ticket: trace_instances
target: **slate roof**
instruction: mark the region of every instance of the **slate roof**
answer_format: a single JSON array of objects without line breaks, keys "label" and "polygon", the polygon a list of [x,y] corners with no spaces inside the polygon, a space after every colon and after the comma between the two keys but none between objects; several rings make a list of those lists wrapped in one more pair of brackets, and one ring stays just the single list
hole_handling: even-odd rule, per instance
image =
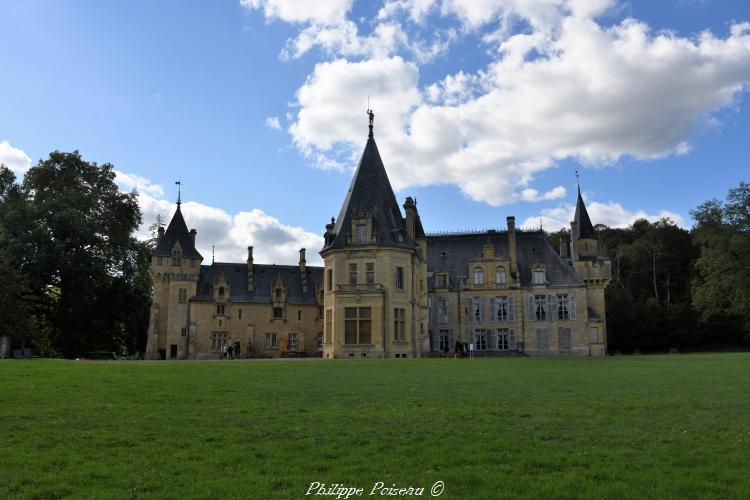
[{"label": "slate roof", "polygon": [[[499,260],[509,259],[508,231],[490,231],[481,233],[438,235],[427,235],[427,262],[428,272],[448,272],[451,289],[457,288],[460,278],[470,274],[470,260],[481,257],[484,245],[491,243]],[[544,264],[550,286],[583,286],[584,282],[569,263],[563,260],[551,246],[542,232],[537,231],[531,232],[516,231],[517,262],[521,286],[531,286],[531,267],[538,263]],[[430,289],[434,288],[434,276],[427,281]]]},{"label": "slate roof", "polygon": [[573,225],[573,232],[572,236],[573,240],[584,239],[597,239],[597,235],[586,208],[579,189],[574,220],[577,224]]},{"label": "slate roof", "polygon": [[[391,186],[383,163],[373,136],[370,135],[342,206],[334,227],[335,237],[322,251],[347,246],[347,238],[351,230],[351,221],[353,213],[361,209],[367,211],[373,218],[373,231],[378,245],[408,248],[414,248],[414,242],[409,238],[401,211]],[[423,231],[420,221],[417,225],[417,234]]]},{"label": "slate roof", "polygon": [[229,298],[232,302],[265,303],[272,303],[273,288],[278,276],[285,287],[287,303],[298,304],[316,304],[315,293],[322,285],[323,279],[323,267],[306,266],[307,282],[307,293],[303,291],[301,275],[299,266],[254,264],[254,291],[247,291],[248,271],[246,263],[215,263],[201,266],[196,295],[192,300],[211,300],[213,296],[213,288],[222,275],[229,286]]},{"label": "slate roof", "polygon": [[156,256],[171,256],[172,250],[176,241],[179,241],[183,257],[203,259],[201,255],[196,249],[193,243],[180,208],[180,204],[178,203],[176,211],[171,220],[163,236],[159,240],[155,249],[152,254]]}]

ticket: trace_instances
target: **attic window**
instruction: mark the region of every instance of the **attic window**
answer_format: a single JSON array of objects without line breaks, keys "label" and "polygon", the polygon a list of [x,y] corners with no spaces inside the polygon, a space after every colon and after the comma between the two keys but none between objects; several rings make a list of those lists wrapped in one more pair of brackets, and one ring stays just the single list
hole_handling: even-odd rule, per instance
[{"label": "attic window", "polygon": [[368,237],[368,232],[366,224],[356,224],[356,242],[360,244],[368,243],[369,238]]},{"label": "attic window", "polygon": [[281,288],[277,288],[276,290],[275,288],[275,296],[277,299],[281,299],[282,297],[282,290]]},{"label": "attic window", "polygon": [[223,286],[218,288],[218,294],[219,298],[223,298],[225,293],[225,289]]},{"label": "attic window", "polygon": [[179,266],[180,264],[181,254],[180,250],[176,249],[172,251],[172,265],[175,266]]}]

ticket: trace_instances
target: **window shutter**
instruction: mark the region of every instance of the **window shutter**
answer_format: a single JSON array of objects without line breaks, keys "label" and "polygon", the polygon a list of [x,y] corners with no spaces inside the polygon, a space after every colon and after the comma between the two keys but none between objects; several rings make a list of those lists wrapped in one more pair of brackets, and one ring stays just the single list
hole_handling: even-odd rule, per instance
[{"label": "window shutter", "polygon": [[535,321],[535,313],[534,308],[535,310],[534,297],[531,293],[528,297],[528,315],[529,321]]},{"label": "window shutter", "polygon": [[572,294],[569,294],[569,316],[571,320],[576,320],[576,303],[575,294],[570,293]]},{"label": "window shutter", "polygon": [[550,300],[550,312],[549,319],[552,320],[561,319],[558,315],[558,300],[557,295],[553,294],[548,296]]},{"label": "window shutter", "polygon": [[508,316],[510,321],[515,321],[515,315],[514,298],[511,294],[508,298]]},{"label": "window shutter", "polygon": [[484,298],[480,298],[479,301],[479,322],[484,322],[485,318],[485,315]]},{"label": "window shutter", "polygon": [[490,321],[494,322],[498,321],[497,316],[497,312],[496,301],[495,297],[491,297],[490,300]]},{"label": "window shutter", "polygon": [[513,350],[517,349],[517,345],[516,341],[515,330],[510,328],[509,333],[509,349]]}]

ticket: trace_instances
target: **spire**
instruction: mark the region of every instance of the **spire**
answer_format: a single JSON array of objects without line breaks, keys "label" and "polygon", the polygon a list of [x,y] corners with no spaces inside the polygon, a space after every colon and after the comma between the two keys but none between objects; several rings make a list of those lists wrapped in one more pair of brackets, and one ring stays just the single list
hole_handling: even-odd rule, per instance
[{"label": "spire", "polygon": [[572,228],[572,240],[587,239],[597,239],[596,233],[582,198],[578,176],[578,170],[576,174],[578,186],[578,193],[573,227]]},{"label": "spire", "polygon": [[187,225],[181,211],[181,201],[179,197],[176,210],[165,231],[163,236],[159,240],[152,254],[156,256],[171,256],[174,247],[178,242],[183,257],[203,259],[195,247],[194,237],[188,229]]},{"label": "spire", "polygon": [[[374,242],[379,245],[413,248],[414,243],[407,233],[402,213],[394,194],[372,133],[368,139],[357,168],[334,226],[330,231],[326,231],[326,244],[324,249],[346,247],[353,241],[352,221],[356,219],[369,220]],[[372,110],[367,110],[371,121],[373,118]],[[423,233],[420,223],[417,233]]]}]

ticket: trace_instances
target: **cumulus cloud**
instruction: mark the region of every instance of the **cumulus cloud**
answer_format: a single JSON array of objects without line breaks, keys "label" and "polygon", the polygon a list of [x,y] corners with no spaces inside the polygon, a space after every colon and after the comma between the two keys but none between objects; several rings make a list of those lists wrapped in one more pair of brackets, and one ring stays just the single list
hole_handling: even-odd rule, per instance
[{"label": "cumulus cloud", "polygon": [[[681,215],[667,210],[663,210],[650,214],[641,209],[633,210],[628,210],[619,203],[612,201],[606,203],[596,202],[587,203],[587,210],[594,224],[603,224],[610,227],[626,227],[643,218],[652,222],[660,219],[668,218],[678,225],[684,227],[686,222]],[[554,231],[564,228],[568,228],[574,217],[575,211],[575,204],[565,204],[557,207],[542,209],[539,215],[529,217],[522,222],[522,227],[534,228],[539,227],[541,221],[544,229],[548,231]]]},{"label": "cumulus cloud", "polygon": [[[307,261],[309,265],[323,265],[318,253],[323,245],[323,237],[299,227],[286,224],[256,208],[250,211],[242,211],[232,215],[221,209],[200,203],[190,201],[182,203],[181,210],[188,226],[197,230],[196,246],[204,258],[204,264],[210,264],[212,256],[212,246],[215,246],[215,258],[217,262],[245,262],[247,257],[247,246],[254,246],[254,258],[256,262],[266,264],[296,264],[299,259],[299,248],[307,248]],[[152,186],[150,190],[139,189],[138,201],[141,209],[143,222],[135,235],[141,239],[151,238],[148,227],[155,223],[159,214],[167,225],[176,209],[176,204],[162,198],[163,188],[142,177],[117,172],[116,180],[121,187],[128,185],[122,179],[137,179],[139,185]]]},{"label": "cumulus cloud", "polygon": [[139,193],[144,193],[156,196],[163,196],[164,191],[162,186],[152,183],[148,178],[122,172],[118,170],[114,170],[116,176],[115,181],[121,189],[128,191],[133,189],[137,189]]},{"label": "cumulus cloud", "polygon": [[361,148],[366,131],[362,110],[366,92],[372,96],[376,116],[376,137],[393,185],[399,188],[443,183],[456,185],[470,198],[496,206],[514,201],[546,199],[534,193],[533,182],[540,172],[555,166],[561,159],[572,158],[588,166],[606,166],[625,156],[648,160],[674,154],[689,154],[691,136],[701,124],[714,119],[716,110],[733,106],[750,81],[750,23],[733,25],[729,35],[721,38],[706,31],[693,39],[669,33],[653,33],[647,25],[631,18],[606,28],[595,19],[614,4],[606,0],[513,2],[488,0],[484,2],[444,1],[439,12],[460,18],[468,27],[502,20],[505,14],[525,19],[533,29],[499,38],[495,59],[475,73],[458,72],[426,85],[421,82],[418,64],[398,55],[354,61],[342,58],[318,63],[296,95],[298,108],[290,129],[295,145],[312,158],[325,157],[337,162]]},{"label": "cumulus cloud", "polygon": [[270,116],[266,118],[265,123],[266,126],[272,129],[281,130],[281,126],[279,118],[276,116]]},{"label": "cumulus cloud", "polygon": [[7,140],[0,141],[0,164],[4,165],[18,175],[23,175],[31,166],[32,162],[30,157],[21,149],[13,147]]},{"label": "cumulus cloud", "polygon": [[353,0],[321,0],[309,1],[287,0],[240,0],[241,5],[249,9],[262,10],[266,19],[271,20],[278,19],[290,23],[313,23],[321,25],[332,25],[342,22],[352,5]]}]

